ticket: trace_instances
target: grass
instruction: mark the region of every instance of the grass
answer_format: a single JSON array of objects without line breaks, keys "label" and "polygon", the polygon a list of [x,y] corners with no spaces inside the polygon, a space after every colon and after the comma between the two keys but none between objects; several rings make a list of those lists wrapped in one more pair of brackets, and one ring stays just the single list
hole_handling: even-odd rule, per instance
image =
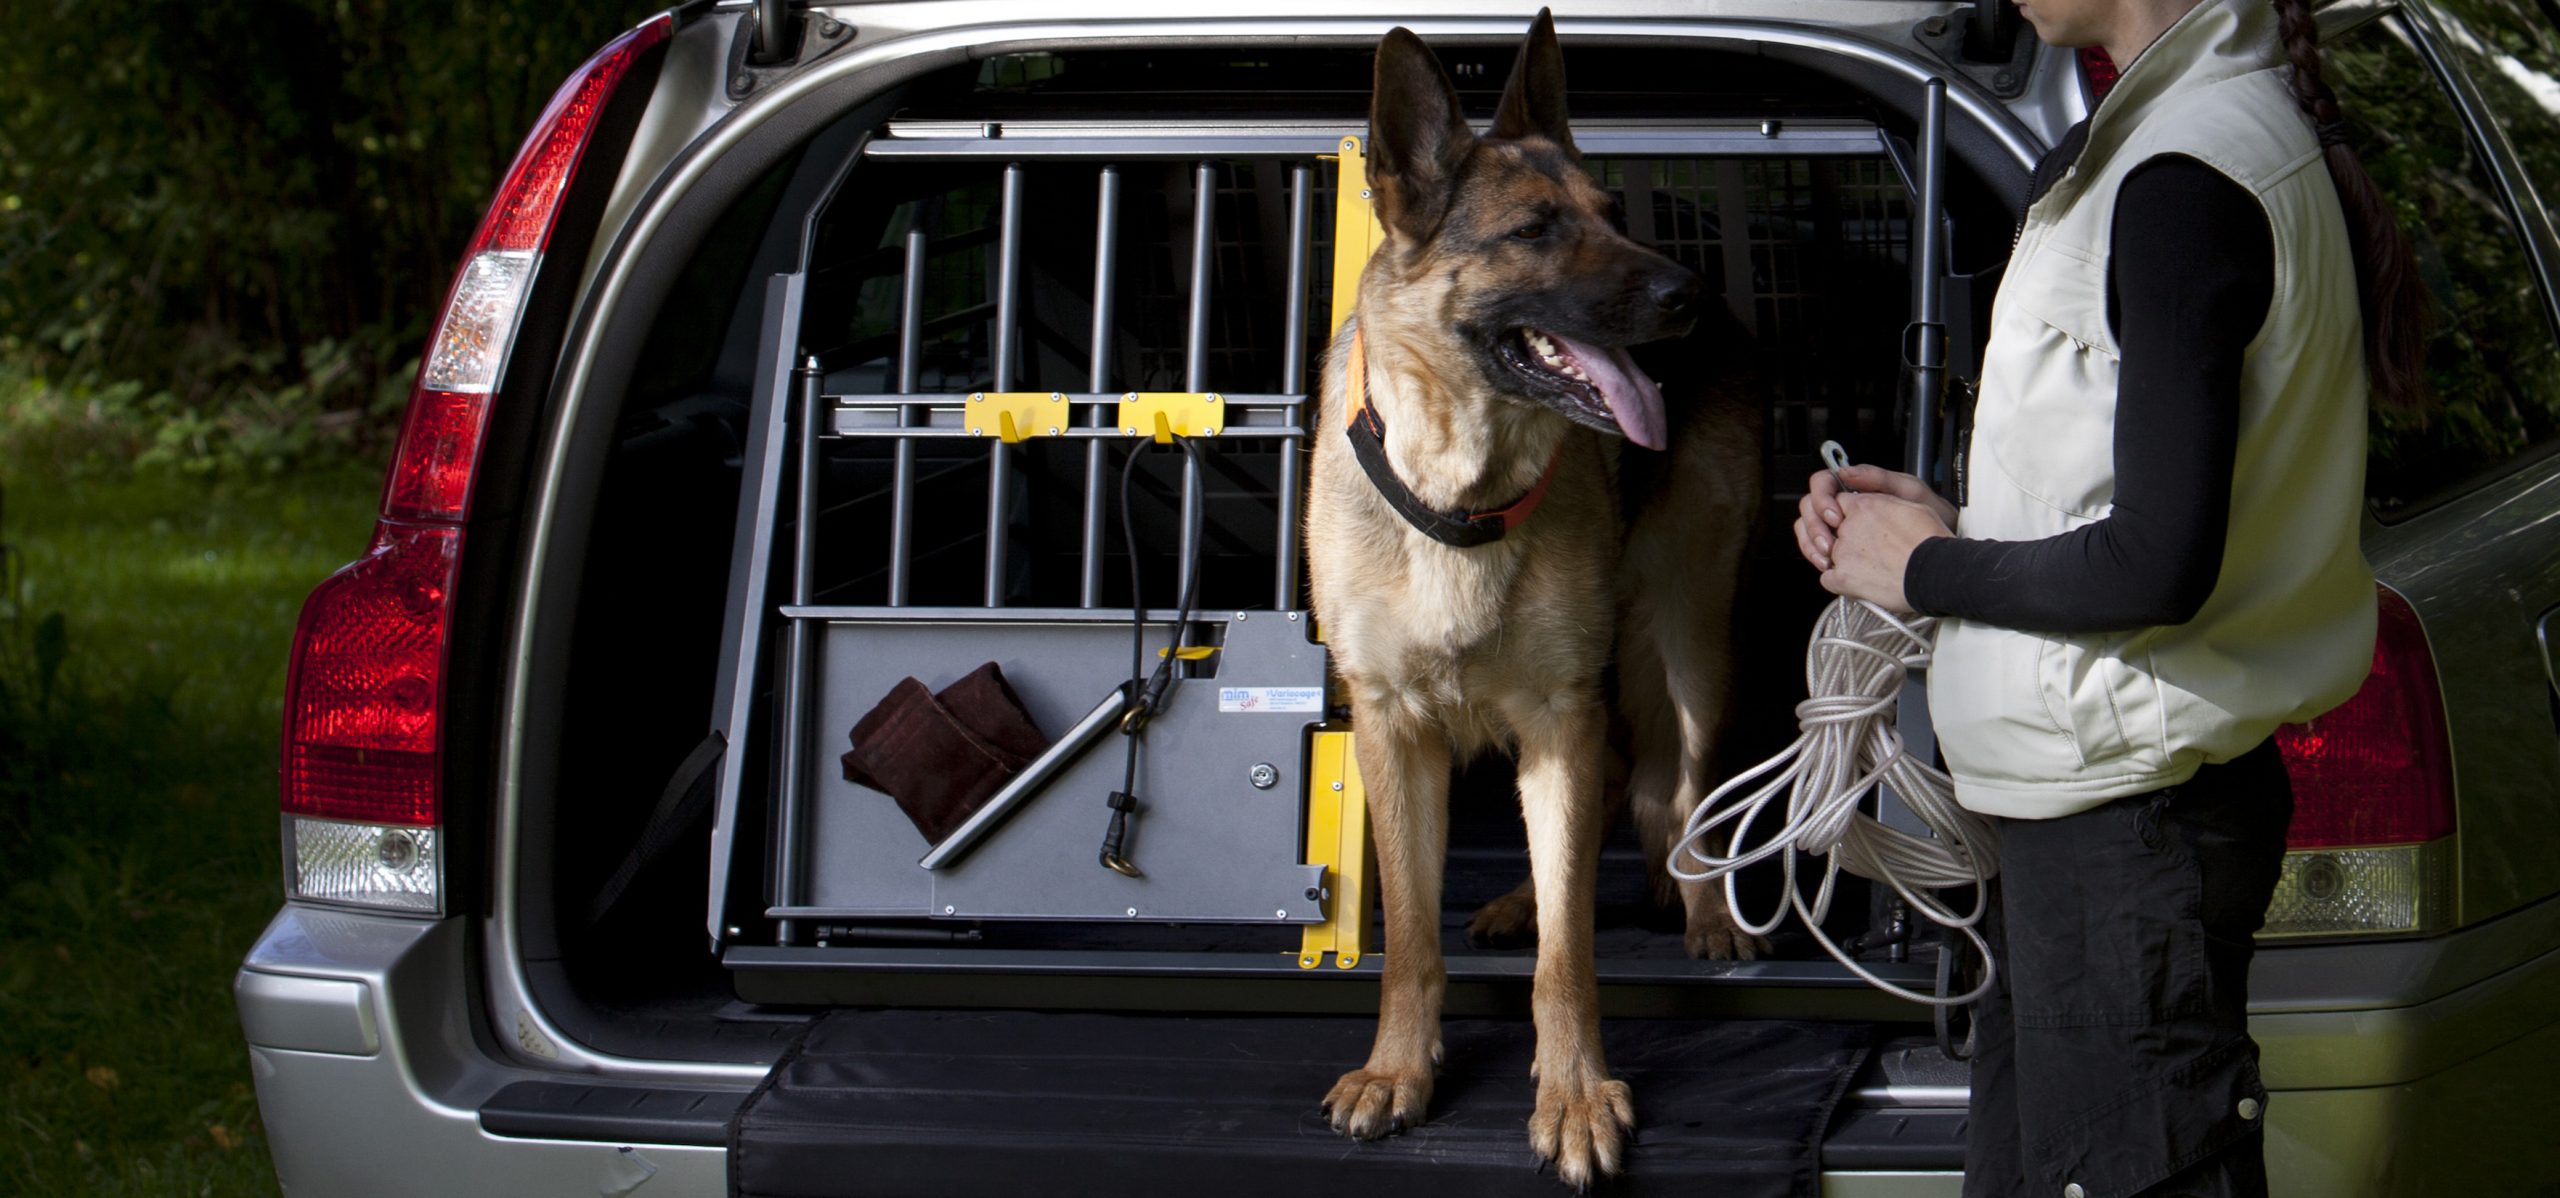
[{"label": "grass", "polygon": [[[374,465],[338,465],[265,480],[13,465],[0,455],[6,506],[0,539],[15,546],[16,603],[0,595],[0,1022],[0,1192],[31,1194],[271,1194],[276,1192],[230,992],[234,968],[281,900],[274,771],[286,647],[300,602],[312,584],[363,549],[380,476]],[[43,625],[60,612],[58,653]]]}]

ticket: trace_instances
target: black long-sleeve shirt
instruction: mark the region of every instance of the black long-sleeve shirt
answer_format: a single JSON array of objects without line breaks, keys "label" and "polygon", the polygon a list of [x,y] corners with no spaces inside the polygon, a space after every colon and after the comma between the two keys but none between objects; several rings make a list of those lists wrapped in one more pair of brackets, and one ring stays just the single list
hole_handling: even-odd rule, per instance
[{"label": "black long-sleeve shirt", "polygon": [[[2243,187],[2193,158],[2163,155],[2130,172],[2117,195],[2109,257],[2108,320],[2121,352],[2113,448],[2116,487],[2109,516],[2051,538],[2020,542],[1941,537],[1918,545],[1905,570],[1904,592],[1916,611],[2029,631],[2067,634],[2181,624],[2201,609],[2217,580],[2225,547],[2236,453],[2240,378],[2245,349],[2263,325],[2273,294],[2273,237],[2262,208]],[[2085,143],[2085,123],[2061,140],[2039,165],[2032,194],[2040,196]]]}]

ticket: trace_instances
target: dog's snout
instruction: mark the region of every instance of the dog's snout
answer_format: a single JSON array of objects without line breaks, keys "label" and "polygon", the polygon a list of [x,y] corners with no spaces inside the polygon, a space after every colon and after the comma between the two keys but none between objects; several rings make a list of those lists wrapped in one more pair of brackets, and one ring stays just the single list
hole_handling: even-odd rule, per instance
[{"label": "dog's snout", "polygon": [[1650,295],[1655,305],[1665,314],[1676,317],[1690,315],[1695,308],[1701,288],[1701,281],[1697,275],[1684,269],[1657,275],[1650,284]]}]

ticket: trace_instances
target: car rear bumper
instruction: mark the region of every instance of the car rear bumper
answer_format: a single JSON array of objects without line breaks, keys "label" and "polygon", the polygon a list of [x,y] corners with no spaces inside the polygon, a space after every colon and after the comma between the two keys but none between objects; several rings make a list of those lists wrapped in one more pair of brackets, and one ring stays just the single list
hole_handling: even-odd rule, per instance
[{"label": "car rear bumper", "polygon": [[716,1195],[725,1193],[725,1152],[717,1147],[501,1136],[483,1129],[480,1107],[511,1083],[560,1079],[559,1073],[516,1065],[493,1050],[468,1002],[465,920],[430,922],[288,906],[273,920],[237,975],[235,989],[265,1129],[282,1188],[294,1195],[543,1195],[579,1194]]},{"label": "car rear bumper", "polygon": [[[466,920],[433,922],[287,906],[245,960],[235,987],[262,1112],[282,1185],[293,1194],[725,1194],[726,1153],[713,1129],[748,1086],[568,1073],[525,1062],[555,1052],[532,1027],[492,1029],[474,1006]],[[2457,1176],[2489,1186],[2560,1175],[2560,1143],[2527,1127],[2541,1080],[2560,1069],[2560,951],[2516,951],[2560,941],[2560,903],[2547,902],[2481,927],[2423,942],[2271,950],[2263,954],[2254,1031],[2267,1050],[2270,1170],[2280,1194],[2392,1194]],[[1951,1171],[1826,1168],[1823,1192],[1832,1198],[1917,1198],[1958,1192]],[[527,1038],[502,1049],[497,1036]]]}]

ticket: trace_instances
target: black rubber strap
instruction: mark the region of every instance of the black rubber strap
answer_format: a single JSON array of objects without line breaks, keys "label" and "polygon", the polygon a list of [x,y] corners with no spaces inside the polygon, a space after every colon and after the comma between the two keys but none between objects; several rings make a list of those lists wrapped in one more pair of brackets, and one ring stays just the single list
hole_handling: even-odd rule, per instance
[{"label": "black rubber strap", "polygon": [[671,776],[641,832],[640,838],[596,895],[586,915],[590,926],[602,923],[640,873],[665,855],[709,808],[716,789],[712,783],[726,744],[721,732],[713,731],[689,753]]}]

